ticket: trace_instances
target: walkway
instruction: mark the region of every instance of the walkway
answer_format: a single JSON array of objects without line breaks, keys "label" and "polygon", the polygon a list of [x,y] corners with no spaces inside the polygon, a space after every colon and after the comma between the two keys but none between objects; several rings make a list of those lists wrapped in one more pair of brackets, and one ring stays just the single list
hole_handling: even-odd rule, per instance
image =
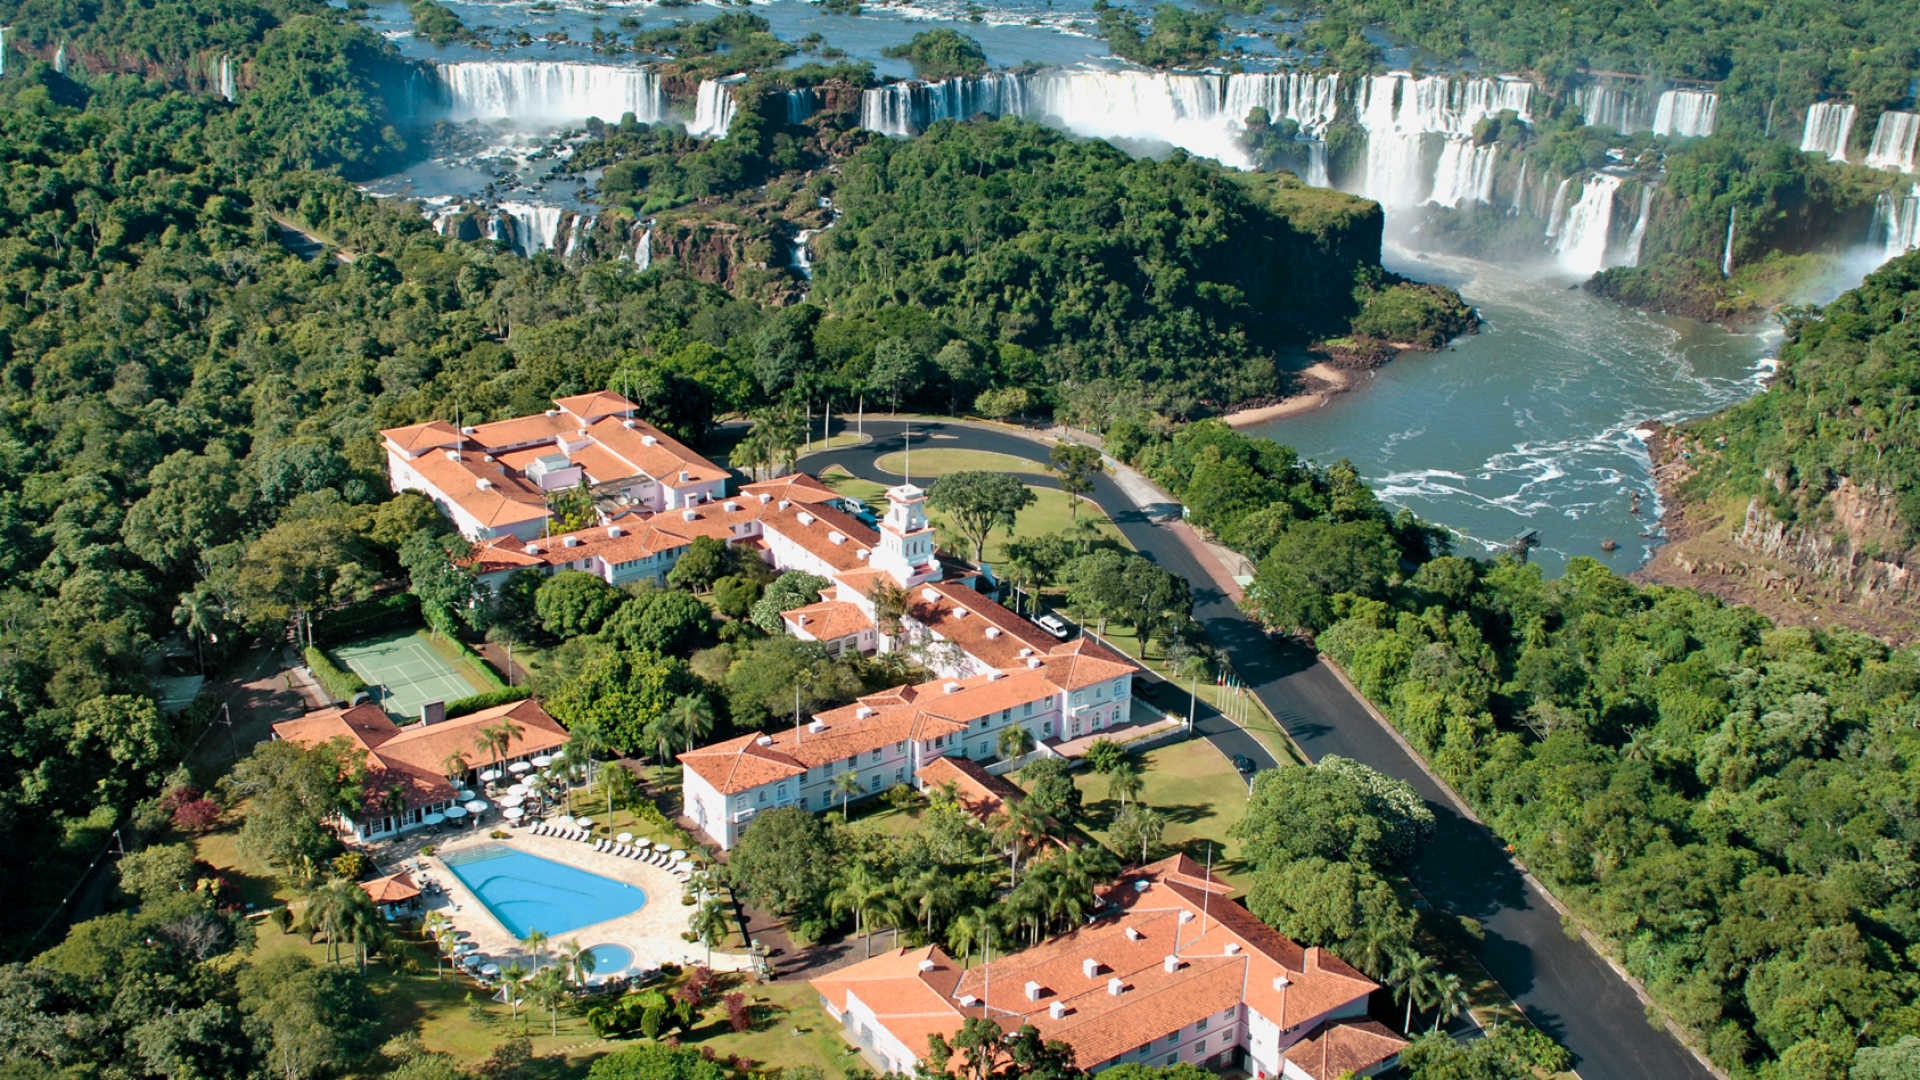
[{"label": "walkway", "polygon": [[[1437,832],[1410,870],[1415,884],[1439,910],[1476,919],[1485,930],[1477,958],[1536,1024],[1570,1048],[1586,1080],[1707,1078],[1713,1075],[1666,1031],[1648,1025],[1643,1004],[1625,979],[1585,944],[1567,939],[1555,908],[1514,863],[1492,832],[1469,816],[1390,729],[1310,649],[1274,639],[1240,610],[1231,577],[1199,536],[1178,519],[1178,508],[1148,482],[1123,466],[1096,479],[1093,496],[1138,551],[1191,582],[1195,616],[1234,669],[1311,758],[1337,753],[1409,782],[1428,802],[1436,815]],[[875,468],[876,458],[902,448],[902,433],[910,424],[916,446],[924,435],[941,435],[943,447],[983,450],[1046,462],[1049,441],[992,425],[959,421],[865,420],[869,442],[806,456],[801,465],[815,472],[836,464],[858,477],[890,484],[899,479]],[[1222,715],[1201,718],[1196,729],[1228,755],[1244,754],[1262,768],[1278,764],[1261,744]]]}]

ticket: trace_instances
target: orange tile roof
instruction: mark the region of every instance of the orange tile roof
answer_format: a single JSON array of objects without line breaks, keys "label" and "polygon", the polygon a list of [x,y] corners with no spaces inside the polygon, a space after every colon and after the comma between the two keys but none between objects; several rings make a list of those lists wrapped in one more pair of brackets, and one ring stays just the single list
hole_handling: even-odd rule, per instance
[{"label": "orange tile roof", "polygon": [[416,454],[428,449],[456,447],[462,442],[462,436],[452,425],[442,420],[435,420],[403,427],[383,430],[380,434],[388,441],[409,455]]},{"label": "orange tile roof", "polygon": [[1340,1077],[1359,1074],[1384,1062],[1398,1054],[1408,1043],[1376,1020],[1330,1022],[1319,1025],[1283,1053],[1283,1058],[1314,1080],[1336,1080]]},{"label": "orange tile roof", "polygon": [[434,450],[413,459],[409,465],[443,495],[484,526],[501,527],[544,519],[548,514],[545,494],[515,471],[483,454],[468,451]]},{"label": "orange tile roof", "polygon": [[[710,482],[727,478],[730,474],[650,424],[640,420],[605,417],[587,426],[587,434],[613,455],[632,464],[637,472],[642,472],[670,488],[678,488],[686,484]],[[681,472],[688,474],[685,480],[680,479]]]},{"label": "orange tile roof", "polygon": [[836,501],[843,496],[816,478],[806,473],[796,472],[783,477],[749,484],[742,487],[742,494],[755,496],[764,493],[776,500],[782,499],[813,504]]},{"label": "orange tile roof", "polygon": [[632,464],[597,443],[590,443],[574,450],[568,455],[572,463],[581,467],[592,484],[604,484],[635,477],[638,471]]},{"label": "orange tile roof", "polygon": [[1024,791],[1002,777],[991,774],[981,765],[968,759],[943,757],[930,761],[915,774],[925,789],[951,784],[962,809],[984,822],[998,814],[1006,804],[1024,798]]},{"label": "orange tile roof", "polygon": [[606,416],[630,414],[637,406],[622,395],[609,390],[601,390],[557,399],[553,401],[561,410],[589,423]]},{"label": "orange tile roof", "polygon": [[377,904],[388,904],[401,902],[418,897],[420,890],[409,873],[403,870],[394,874],[359,883],[359,887],[366,892],[372,901]]},{"label": "orange tile roof", "polygon": [[[759,516],[763,531],[776,533],[828,564],[837,573],[858,571],[866,568],[868,559],[860,557],[861,550],[867,552],[869,557],[878,544],[880,535],[850,515],[822,503],[801,503],[790,501],[783,508],[777,500],[762,505]],[[842,538],[838,543],[832,539],[836,533]]]},{"label": "orange tile roof", "polygon": [[538,443],[549,443],[563,436],[577,437],[582,424],[577,418],[567,416],[556,410],[485,423],[471,427],[468,437],[481,446],[490,450],[498,450]]},{"label": "orange tile roof", "polygon": [[[1364,999],[1376,986],[1344,965],[1323,963],[1319,949],[1304,949],[1261,924],[1227,895],[1231,890],[1182,856],[1140,868],[1103,891],[1107,898],[1122,905],[1121,911],[1035,947],[962,972],[941,1003],[957,1027],[960,1017],[990,1010],[1002,1025],[1032,1024],[1044,1039],[1066,1041],[1081,1069],[1099,1065],[1182,1028],[1246,1002],[1284,1028]],[[913,993],[919,999],[910,1013],[891,1005],[879,1018],[904,1041],[919,1035],[924,1023],[896,1027],[891,1016],[938,1017],[926,997],[906,984],[905,962],[931,958],[941,973],[952,961],[936,949],[927,955],[902,952],[873,967],[858,963],[814,983],[839,1008],[850,992],[869,1004],[890,994]],[[1109,980],[1118,979],[1122,993],[1112,994]],[[1050,1010],[1056,1002],[1065,1007],[1057,1020]],[[1179,957],[1171,971],[1165,964],[1170,954]],[[1037,998],[1028,997],[1028,984],[1037,984]],[[1274,985],[1281,978],[1288,980],[1284,992]]]},{"label": "orange tile roof", "polygon": [[782,617],[790,628],[803,632],[816,641],[829,642],[875,628],[874,624],[864,611],[854,603],[842,601],[823,601],[784,612]]},{"label": "orange tile roof", "polygon": [[1021,649],[1031,650],[1031,654],[1045,654],[1061,643],[1040,628],[965,584],[930,582],[909,589],[909,616],[947,640],[952,641],[986,665],[1002,668],[1025,664]]},{"label": "orange tile roof", "polygon": [[1056,644],[1050,652],[1042,658],[1042,666],[1049,679],[1066,691],[1078,690],[1105,681],[1130,676],[1140,669],[1133,662],[1085,638],[1080,638],[1070,642]]},{"label": "orange tile roof", "polygon": [[844,1014],[850,994],[858,997],[885,1027],[909,1049],[923,1056],[933,1033],[949,1038],[958,1033],[964,1017],[950,998],[961,973],[958,964],[936,945],[909,949],[894,949],[812,981],[813,988],[838,1012]]}]

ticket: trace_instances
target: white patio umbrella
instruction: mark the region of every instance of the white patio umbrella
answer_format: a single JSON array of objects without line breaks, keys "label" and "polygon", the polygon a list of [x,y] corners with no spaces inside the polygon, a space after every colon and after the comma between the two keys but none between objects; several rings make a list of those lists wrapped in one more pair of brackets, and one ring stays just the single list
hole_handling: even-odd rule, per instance
[{"label": "white patio umbrella", "polygon": [[668,851],[672,849],[672,845],[665,841],[657,841],[652,845],[656,850],[664,852]]},{"label": "white patio umbrella", "polygon": [[501,772],[497,769],[490,768],[480,773],[479,777],[482,781],[491,782],[495,781],[501,778]]},{"label": "white patio umbrella", "polygon": [[528,795],[530,790],[526,784],[518,783],[509,786],[506,790],[508,795],[523,796]]},{"label": "white patio umbrella", "polygon": [[508,820],[519,820],[525,813],[524,809],[518,806],[512,806],[503,809],[503,816]]},{"label": "white patio umbrella", "polygon": [[524,773],[532,769],[532,765],[525,761],[516,761],[507,766],[508,771],[517,774]]},{"label": "white patio umbrella", "polygon": [[616,838],[617,842],[624,844],[633,842],[633,835],[631,832],[621,832]]},{"label": "white patio umbrella", "polygon": [[582,816],[575,819],[575,824],[582,828],[589,828],[593,825],[593,821],[590,817]]},{"label": "white patio umbrella", "polygon": [[498,804],[505,808],[514,809],[520,808],[525,800],[525,795],[509,794],[501,797],[497,800]]},{"label": "white patio umbrella", "polygon": [[466,817],[468,813],[464,806],[457,805],[447,808],[444,812],[444,818],[456,820]]},{"label": "white patio umbrella", "polygon": [[554,824],[562,828],[571,828],[578,824],[570,815],[561,815],[554,820]]},{"label": "white patio umbrella", "polygon": [[539,768],[545,768],[552,763],[552,758],[548,755],[537,755],[530,759],[532,766]]},{"label": "white patio umbrella", "polygon": [[497,964],[489,962],[480,966],[479,970],[480,974],[490,977],[496,976],[500,973],[500,969]]},{"label": "white patio umbrella", "polygon": [[464,803],[464,809],[472,813],[478,814],[483,812],[489,808],[489,804],[485,800],[475,799]]},{"label": "white patio umbrella", "polygon": [[689,860],[690,856],[685,850],[675,850],[672,854],[672,859],[677,862]]}]

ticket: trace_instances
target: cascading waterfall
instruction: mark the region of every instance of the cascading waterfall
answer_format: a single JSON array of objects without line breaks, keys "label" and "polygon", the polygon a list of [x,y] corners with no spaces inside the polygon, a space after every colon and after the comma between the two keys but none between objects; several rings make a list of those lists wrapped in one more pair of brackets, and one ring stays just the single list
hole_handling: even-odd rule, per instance
[{"label": "cascading waterfall", "polygon": [[1272,121],[1289,120],[1297,124],[1303,134],[1313,138],[1320,137],[1336,118],[1339,105],[1339,75],[1306,72],[1227,75],[1224,90],[1224,107],[1227,120],[1242,123],[1254,107],[1265,108]]},{"label": "cascading waterfall", "polygon": [[1733,268],[1733,244],[1735,236],[1735,208],[1729,208],[1729,219],[1721,263],[1721,273],[1723,278],[1730,278]]},{"label": "cascading waterfall", "polygon": [[218,93],[221,98],[230,103],[237,100],[237,83],[232,68],[232,61],[230,56],[222,55],[218,70]]},{"label": "cascading waterfall", "polygon": [[789,267],[803,277],[810,280],[812,276],[812,254],[809,246],[810,238],[818,230],[804,229],[798,232],[791,245]]},{"label": "cascading waterfall", "polygon": [[1442,207],[1457,208],[1464,204],[1487,203],[1492,199],[1498,150],[1498,145],[1478,146],[1466,139],[1448,139],[1443,147],[1434,175],[1434,184],[1430,201]]},{"label": "cascading waterfall", "polygon": [[1647,129],[1650,125],[1645,105],[1638,88],[1606,83],[1596,83],[1577,89],[1575,99],[1586,126],[1612,129],[1621,134],[1628,134]]},{"label": "cascading waterfall", "polygon": [[1717,113],[1718,94],[1710,91],[1680,90],[1669,90],[1662,93],[1658,101],[1652,126],[1654,135],[1683,138],[1705,137],[1713,134]]},{"label": "cascading waterfall", "polygon": [[1568,210],[1555,238],[1554,250],[1563,268],[1586,277],[1606,268],[1615,197],[1621,184],[1620,178],[1603,173],[1589,175],[1582,185],[1579,198]]},{"label": "cascading waterfall", "polygon": [[1510,202],[1509,212],[1516,216],[1521,213],[1525,203],[1528,181],[1528,171],[1529,161],[1523,156],[1521,169],[1518,175],[1513,193]]},{"label": "cascading waterfall", "polygon": [[785,110],[786,122],[790,125],[798,125],[811,117],[819,108],[818,94],[813,88],[799,88],[785,91]]},{"label": "cascading waterfall", "polygon": [[1624,265],[1637,266],[1641,256],[1649,217],[1653,188],[1648,185],[1642,185],[1638,213],[1627,242],[1627,253]]},{"label": "cascading waterfall", "polygon": [[687,129],[691,136],[719,139],[725,138],[738,106],[733,96],[732,86],[747,78],[743,73],[716,80],[702,80],[698,86],[695,117]]},{"label": "cascading waterfall", "polygon": [[575,218],[569,231],[567,242],[561,256],[563,260],[572,261],[578,252],[583,239],[590,233],[597,223],[597,216],[590,216],[583,218]]},{"label": "cascading waterfall", "polygon": [[1880,248],[1887,260],[1920,248],[1920,184],[1915,184],[1909,194],[1903,197],[1884,192],[1878,197],[1870,242]]},{"label": "cascading waterfall", "polygon": [[1856,118],[1855,105],[1843,103],[1818,103],[1809,107],[1800,145],[1801,152],[1824,154],[1830,161],[1845,162],[1851,130]]},{"label": "cascading waterfall", "polygon": [[1572,184],[1572,177],[1562,179],[1556,188],[1551,204],[1545,236],[1550,239],[1558,237],[1565,220],[1568,193]]},{"label": "cascading waterfall", "polygon": [[575,123],[594,117],[615,123],[631,112],[640,123],[657,123],[667,115],[668,103],[664,88],[650,69],[564,62],[530,61],[486,62],[437,63],[431,68],[447,115],[453,120],[502,120],[540,125]]},{"label": "cascading waterfall", "polygon": [[1871,147],[1865,162],[1869,167],[1910,173],[1915,171],[1916,142],[1920,140],[1920,114],[1888,111],[1880,116]]},{"label": "cascading waterfall", "polygon": [[55,72],[62,75],[66,74],[68,65],[66,43],[62,42],[58,47],[54,56],[53,65]]},{"label": "cascading waterfall", "polygon": [[1324,141],[1313,140],[1307,143],[1309,158],[1309,166],[1306,181],[1310,186],[1328,188],[1332,187],[1328,169],[1327,146]]},{"label": "cascading waterfall", "polygon": [[630,256],[624,253],[619,256],[623,261],[631,261],[639,272],[650,268],[652,257],[651,249],[653,221],[649,219],[642,223],[640,235]]},{"label": "cascading waterfall", "polygon": [[490,227],[489,238],[506,242],[522,255],[529,256],[540,250],[550,250],[555,247],[563,218],[567,212],[559,207],[513,202],[502,202],[498,205],[494,227]]}]

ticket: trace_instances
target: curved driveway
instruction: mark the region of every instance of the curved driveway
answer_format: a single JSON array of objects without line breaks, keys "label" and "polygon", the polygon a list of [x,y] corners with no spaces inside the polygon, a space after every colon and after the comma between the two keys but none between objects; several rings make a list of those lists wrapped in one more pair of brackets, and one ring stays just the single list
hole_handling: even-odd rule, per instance
[{"label": "curved driveway", "polygon": [[[1712,1075],[1665,1030],[1651,1026],[1632,988],[1584,943],[1567,938],[1556,910],[1519,870],[1487,827],[1463,813],[1407,749],[1311,650],[1271,640],[1219,585],[1219,570],[1201,559],[1175,531],[1158,523],[1179,513],[1175,505],[1139,507],[1110,475],[1095,479],[1093,495],[1137,551],[1191,582],[1195,616],[1241,678],[1312,758],[1339,753],[1408,782],[1425,798],[1436,816],[1437,832],[1410,870],[1415,885],[1443,912],[1473,917],[1485,930],[1477,958],[1538,1026],[1568,1046],[1586,1080],[1707,1078]],[[911,421],[914,447],[992,451],[1046,464],[1049,452],[1043,443],[988,426],[951,421]],[[859,477],[892,485],[900,478],[877,469],[877,457],[902,449],[907,421],[867,420],[863,428],[872,438],[864,444],[819,452],[802,459],[810,471],[838,465]],[[1264,767],[1275,764],[1265,747],[1218,713],[1196,726],[1227,754],[1244,754]]]}]

